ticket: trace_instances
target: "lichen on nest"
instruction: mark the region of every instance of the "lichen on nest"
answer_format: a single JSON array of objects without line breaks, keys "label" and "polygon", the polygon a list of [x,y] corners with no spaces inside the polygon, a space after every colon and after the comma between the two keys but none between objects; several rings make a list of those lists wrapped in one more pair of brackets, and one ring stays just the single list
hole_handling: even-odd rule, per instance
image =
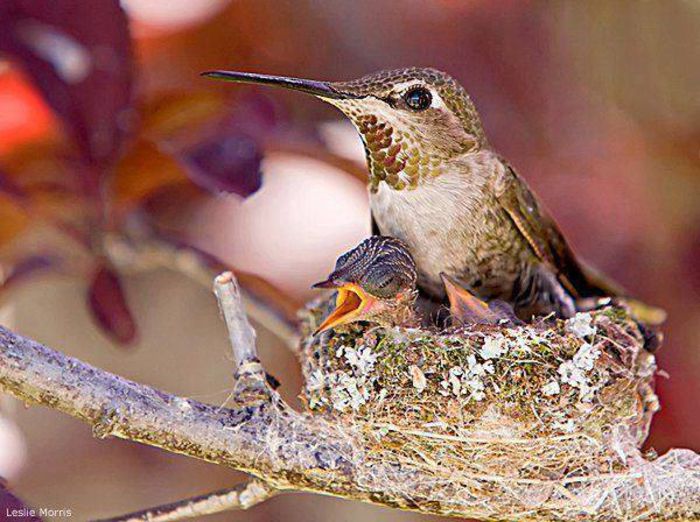
[{"label": "lichen on nest", "polygon": [[[456,512],[488,517],[509,512],[514,520],[529,509],[548,513],[546,519],[566,519],[577,513],[564,508],[563,498],[582,498],[581,504],[590,515],[587,486],[603,474],[625,472],[630,451],[636,451],[646,437],[651,416],[659,407],[652,387],[656,367],[653,355],[643,350],[644,338],[626,308],[611,306],[565,320],[545,318],[533,324],[517,326],[475,325],[449,329],[387,328],[358,323],[316,336],[311,335],[328,309],[328,301],[318,299],[302,313],[305,336],[299,350],[305,382],[302,398],[310,412],[336,419],[339,424],[362,435],[364,457],[377,465],[367,478],[368,487],[395,488],[397,497],[409,490],[412,498],[454,503]],[[419,477],[414,484],[407,477]]]},{"label": "lichen on nest", "polygon": [[[302,396],[309,409],[345,418],[448,432],[468,427],[492,405],[498,405],[501,414],[517,420],[533,436],[571,433],[575,431],[598,432],[607,424],[643,416],[655,400],[649,392],[654,372],[654,357],[641,349],[643,339],[637,325],[623,308],[608,307],[591,313],[580,313],[568,320],[544,319],[532,325],[505,327],[478,325],[440,330],[396,327],[390,328],[357,324],[339,329],[329,335],[307,336],[302,344],[301,355],[306,384]],[[308,307],[304,315],[305,332],[312,332],[326,308],[322,302]]]}]

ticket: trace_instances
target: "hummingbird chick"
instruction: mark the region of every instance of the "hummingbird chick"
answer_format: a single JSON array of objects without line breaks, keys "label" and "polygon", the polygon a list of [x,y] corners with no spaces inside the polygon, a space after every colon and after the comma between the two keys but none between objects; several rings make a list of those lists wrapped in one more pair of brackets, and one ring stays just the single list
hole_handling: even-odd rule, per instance
[{"label": "hummingbird chick", "polygon": [[316,334],[337,326],[359,321],[371,322],[386,326],[391,326],[405,324],[414,318],[413,307],[417,293],[416,288],[417,275],[414,261],[404,244],[397,239],[381,236],[372,236],[353,249],[338,258],[334,270],[324,282],[316,283],[313,287],[337,290],[335,308],[314,333]]},{"label": "hummingbird chick", "polygon": [[466,324],[513,325],[522,324],[516,316],[512,307],[504,301],[496,300],[487,303],[479,299],[472,294],[456,279],[442,273],[441,275],[449,302],[451,325]]},{"label": "hummingbird chick", "polygon": [[[398,238],[408,247],[416,265],[421,296],[430,299],[439,308],[448,301],[441,274],[463,281],[470,292],[484,300],[501,300],[511,304],[519,318],[530,320],[533,316],[554,313],[562,318],[575,314],[579,299],[621,295],[621,289],[587,267],[575,256],[559,228],[524,181],[506,160],[493,150],[485,134],[478,112],[464,88],[448,74],[429,68],[408,68],[382,72],[345,82],[326,82],[230,71],[214,71],[203,74],[208,77],[235,82],[273,85],[310,94],[340,109],[356,127],[363,141],[369,172],[369,195],[374,233]],[[664,312],[635,302],[639,318],[651,322],[663,321]]]}]

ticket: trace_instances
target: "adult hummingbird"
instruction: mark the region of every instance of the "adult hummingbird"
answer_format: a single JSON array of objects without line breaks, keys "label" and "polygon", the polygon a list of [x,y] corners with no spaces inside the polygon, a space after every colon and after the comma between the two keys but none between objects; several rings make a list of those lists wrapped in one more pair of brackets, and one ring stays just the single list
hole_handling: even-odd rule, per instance
[{"label": "adult hummingbird", "polygon": [[362,138],[369,170],[369,195],[374,233],[396,237],[407,245],[416,263],[421,294],[439,303],[447,303],[441,273],[463,282],[470,291],[485,300],[498,299],[511,304],[522,319],[553,312],[559,316],[570,317],[575,311],[579,299],[618,295],[620,290],[586,267],[577,259],[560,230],[522,178],[489,144],[476,108],[464,88],[448,74],[429,68],[408,68],[381,72],[346,82],[326,82],[232,71],[214,71],[203,73],[207,77],[241,83],[266,84],[310,94],[338,108],[352,121]]}]

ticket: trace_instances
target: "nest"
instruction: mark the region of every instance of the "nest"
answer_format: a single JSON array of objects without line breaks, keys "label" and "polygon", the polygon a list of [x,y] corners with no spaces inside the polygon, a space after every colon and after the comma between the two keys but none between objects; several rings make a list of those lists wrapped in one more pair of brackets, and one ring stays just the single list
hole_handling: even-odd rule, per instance
[{"label": "nest", "polygon": [[[367,489],[394,497],[400,507],[415,507],[445,514],[512,520],[624,520],[675,517],[680,513],[696,513],[700,496],[700,464],[695,453],[678,450],[656,460],[639,452],[658,404],[653,385],[656,368],[654,356],[643,349],[644,338],[625,308],[609,307],[590,313],[581,313],[568,320],[544,319],[534,324],[514,327],[474,326],[442,330],[434,330],[357,324],[315,337],[310,336],[328,309],[328,302],[319,301],[308,306],[302,316],[306,335],[299,352],[305,380],[302,398],[310,412],[332,418],[362,442],[355,450],[355,461],[363,463],[359,478]],[[678,500],[679,488],[696,500]],[[667,480],[687,481],[669,489]]]}]

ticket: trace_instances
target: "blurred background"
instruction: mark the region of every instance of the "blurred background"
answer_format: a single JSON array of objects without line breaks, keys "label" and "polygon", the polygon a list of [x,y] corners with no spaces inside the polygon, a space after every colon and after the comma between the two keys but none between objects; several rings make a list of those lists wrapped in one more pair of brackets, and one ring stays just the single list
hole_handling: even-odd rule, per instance
[{"label": "blurred background", "polygon": [[[314,295],[308,287],[330,271],[336,257],[369,233],[362,147],[352,128],[329,106],[301,94],[216,83],[199,77],[201,70],[224,68],[333,80],[351,79],[380,69],[418,65],[444,69],[463,83],[479,108],[491,143],[514,164],[552,211],[578,253],[624,285],[633,295],[669,310],[665,342],[657,361],[668,376],[657,379],[662,411],[655,417],[648,446],[662,452],[675,445],[700,450],[700,115],[700,2],[693,0],[544,2],[515,0],[290,1],[272,0],[0,0],[0,303],[0,323],[97,366],[168,391],[215,404],[224,404],[231,385],[231,364],[224,328],[203,275],[224,265],[263,277],[288,294],[290,308]],[[233,485],[242,474],[128,442],[95,440],[87,426],[48,409],[28,408],[0,396],[0,473],[30,506],[70,509],[78,520],[118,514]],[[248,512],[217,515],[206,520],[293,521],[353,520],[428,521],[430,517],[299,493],[276,498]],[[282,383],[281,394],[294,403],[301,382],[294,355],[261,326],[258,343],[266,366]]]}]

